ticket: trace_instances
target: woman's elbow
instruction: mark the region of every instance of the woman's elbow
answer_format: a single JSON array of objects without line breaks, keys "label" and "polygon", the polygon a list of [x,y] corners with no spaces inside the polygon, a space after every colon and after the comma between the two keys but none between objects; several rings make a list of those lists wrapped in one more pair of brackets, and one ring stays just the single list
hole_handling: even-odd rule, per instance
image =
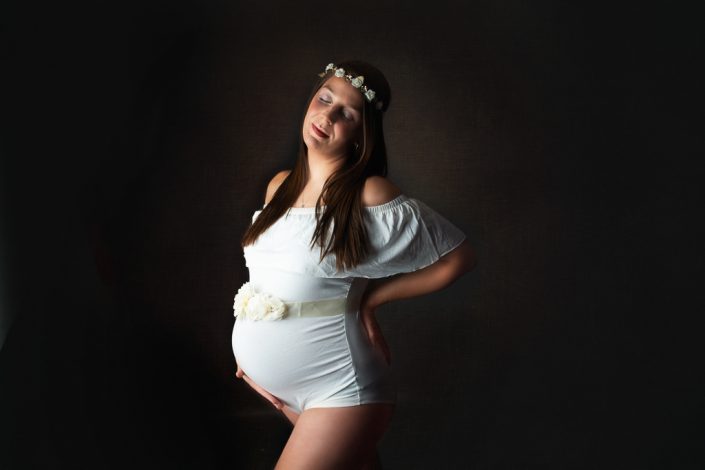
[{"label": "woman's elbow", "polygon": [[469,243],[467,239],[466,239],[454,249],[443,257],[453,268],[453,271],[459,276],[473,270],[477,263],[477,255],[475,251]]}]

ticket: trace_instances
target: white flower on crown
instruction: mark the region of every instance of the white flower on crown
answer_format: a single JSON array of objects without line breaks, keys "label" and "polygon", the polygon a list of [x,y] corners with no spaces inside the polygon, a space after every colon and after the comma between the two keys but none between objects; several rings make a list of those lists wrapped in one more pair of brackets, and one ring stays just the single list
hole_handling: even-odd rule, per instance
[{"label": "white flower on crown", "polygon": [[365,92],[365,95],[369,101],[371,101],[373,100],[375,96],[375,92],[373,90],[369,89]]},{"label": "white flower on crown", "polygon": [[345,74],[345,70],[342,68],[337,68],[335,71],[335,76],[338,77],[343,77]]},{"label": "white flower on crown", "polygon": [[254,320],[277,320],[282,318],[286,312],[286,305],[279,299],[267,293],[257,292],[250,282],[245,282],[240,288],[235,296],[233,305],[235,317],[244,318]]},{"label": "white flower on crown", "polygon": [[356,88],[358,88],[363,84],[364,80],[364,76],[358,76],[353,79],[352,78],[351,84]]}]

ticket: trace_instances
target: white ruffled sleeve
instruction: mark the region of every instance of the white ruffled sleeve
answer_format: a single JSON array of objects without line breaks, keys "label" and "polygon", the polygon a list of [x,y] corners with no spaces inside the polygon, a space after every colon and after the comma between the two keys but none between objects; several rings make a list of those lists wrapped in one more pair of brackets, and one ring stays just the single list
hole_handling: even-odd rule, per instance
[{"label": "white ruffled sleeve", "polygon": [[434,263],[441,257],[458,246],[467,237],[463,232],[440,214],[421,201],[402,194],[393,200],[379,206],[365,207],[365,218],[370,244],[370,255],[362,262],[356,266],[342,271],[336,271],[333,257],[326,257],[323,268],[332,277],[354,277],[377,278],[392,276],[396,274],[415,271]]}]

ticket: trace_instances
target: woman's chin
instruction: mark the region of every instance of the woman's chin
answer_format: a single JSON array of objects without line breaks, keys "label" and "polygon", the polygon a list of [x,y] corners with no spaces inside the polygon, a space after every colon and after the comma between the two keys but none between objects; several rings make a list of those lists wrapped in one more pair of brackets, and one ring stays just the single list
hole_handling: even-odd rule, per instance
[{"label": "woman's chin", "polygon": [[308,151],[314,150],[318,154],[328,156],[332,158],[336,158],[345,153],[343,149],[333,147],[326,141],[319,140],[313,136],[304,134],[303,139],[304,144]]},{"label": "woman's chin", "polygon": [[309,134],[310,135],[304,135],[303,140],[304,140],[304,144],[309,148],[319,149],[323,149],[327,147],[325,142],[324,142]]}]

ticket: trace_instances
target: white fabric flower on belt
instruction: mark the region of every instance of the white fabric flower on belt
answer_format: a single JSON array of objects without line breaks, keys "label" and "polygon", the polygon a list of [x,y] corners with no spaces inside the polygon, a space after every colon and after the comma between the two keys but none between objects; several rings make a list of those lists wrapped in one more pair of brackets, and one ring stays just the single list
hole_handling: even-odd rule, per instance
[{"label": "white fabric flower on belt", "polygon": [[245,282],[240,288],[234,298],[234,316],[254,320],[277,320],[282,318],[286,312],[286,306],[280,299],[267,293],[261,292],[257,292],[250,282]]}]

